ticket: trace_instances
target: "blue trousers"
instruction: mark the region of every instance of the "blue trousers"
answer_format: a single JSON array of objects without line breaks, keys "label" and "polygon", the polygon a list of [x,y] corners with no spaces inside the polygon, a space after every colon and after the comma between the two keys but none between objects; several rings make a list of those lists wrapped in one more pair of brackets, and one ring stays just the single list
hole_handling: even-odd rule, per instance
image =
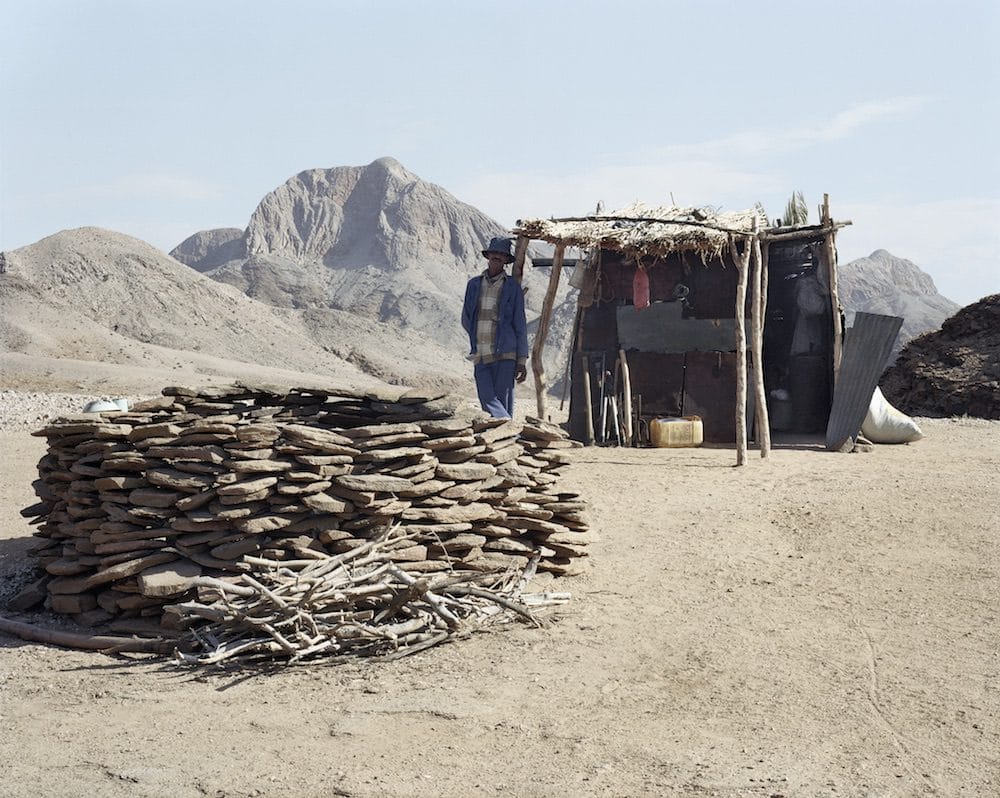
[{"label": "blue trousers", "polygon": [[495,418],[511,418],[513,414],[514,387],[516,368],[516,360],[500,360],[492,363],[477,363],[474,367],[474,375],[478,396],[482,409]]}]

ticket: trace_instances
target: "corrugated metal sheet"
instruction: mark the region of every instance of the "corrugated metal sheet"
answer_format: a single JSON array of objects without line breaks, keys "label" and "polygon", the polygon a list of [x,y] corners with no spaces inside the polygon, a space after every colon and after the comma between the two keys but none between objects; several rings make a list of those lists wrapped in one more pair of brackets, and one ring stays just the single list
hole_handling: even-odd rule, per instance
[{"label": "corrugated metal sheet", "polygon": [[860,312],[855,315],[854,325],[846,332],[840,370],[835,389],[826,435],[826,445],[829,450],[840,450],[849,439],[856,440],[868,409],[874,391],[899,332],[903,318]]}]

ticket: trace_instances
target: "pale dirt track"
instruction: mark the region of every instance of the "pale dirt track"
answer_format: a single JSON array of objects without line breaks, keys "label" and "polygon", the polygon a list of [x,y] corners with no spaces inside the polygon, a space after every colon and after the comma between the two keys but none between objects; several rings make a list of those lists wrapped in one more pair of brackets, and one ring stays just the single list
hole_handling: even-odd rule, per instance
[{"label": "pale dirt track", "polygon": [[[581,487],[592,503],[594,526],[603,536],[588,575],[560,582],[575,597],[547,629],[508,627],[389,664],[293,667],[266,674],[212,674],[55,649],[0,636],[0,796],[581,796],[676,795],[709,796],[988,796],[1000,794],[1000,477],[1000,422],[924,422],[924,441],[850,456],[811,450],[775,450],[770,462],[734,469],[732,450],[579,450],[567,482]],[[44,443],[21,433],[3,434],[0,579],[21,573],[29,528],[16,511],[33,501],[29,482]]]}]

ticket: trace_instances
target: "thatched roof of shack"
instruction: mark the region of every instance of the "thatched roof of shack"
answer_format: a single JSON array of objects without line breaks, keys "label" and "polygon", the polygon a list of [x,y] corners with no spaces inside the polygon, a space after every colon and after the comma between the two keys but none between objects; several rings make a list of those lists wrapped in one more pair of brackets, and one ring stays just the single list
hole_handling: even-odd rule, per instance
[{"label": "thatched roof of shack", "polygon": [[767,228],[769,223],[762,211],[755,209],[726,213],[707,208],[663,206],[655,207],[638,202],[608,214],[560,219],[536,219],[520,220],[514,232],[532,239],[589,249],[600,248],[619,251],[631,257],[653,256],[662,257],[675,252],[694,252],[704,259],[720,255],[728,250],[730,234],[746,235],[752,232],[755,219],[759,230]]}]

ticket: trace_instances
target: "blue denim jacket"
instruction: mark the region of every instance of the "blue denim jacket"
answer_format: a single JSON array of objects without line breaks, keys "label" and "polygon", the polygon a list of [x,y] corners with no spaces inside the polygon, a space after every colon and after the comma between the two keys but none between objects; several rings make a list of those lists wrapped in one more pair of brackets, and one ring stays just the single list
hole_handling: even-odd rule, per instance
[{"label": "blue denim jacket", "polygon": [[[523,292],[519,283],[510,277],[504,281],[498,306],[497,334],[493,354],[499,355],[508,352],[515,352],[518,362],[524,363],[528,356],[528,347]],[[466,289],[462,313],[462,325],[469,335],[470,341],[470,354],[477,354],[476,343],[476,326],[482,282],[482,274],[469,280]]]}]

